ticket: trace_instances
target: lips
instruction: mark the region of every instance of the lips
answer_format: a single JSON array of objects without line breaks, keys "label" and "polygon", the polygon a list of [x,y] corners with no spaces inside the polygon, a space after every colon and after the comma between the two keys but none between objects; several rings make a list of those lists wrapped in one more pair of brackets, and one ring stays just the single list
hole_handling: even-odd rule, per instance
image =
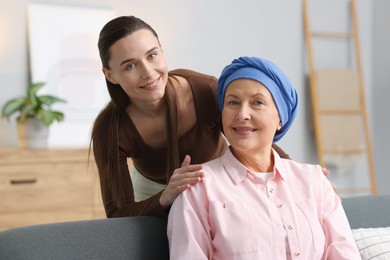
[{"label": "lips", "polygon": [[160,76],[158,79],[152,82],[150,82],[140,87],[143,89],[149,90],[157,88],[159,84],[160,78]]},{"label": "lips", "polygon": [[247,127],[232,127],[236,133],[237,132],[239,134],[248,134],[256,131],[256,129],[255,128]]}]

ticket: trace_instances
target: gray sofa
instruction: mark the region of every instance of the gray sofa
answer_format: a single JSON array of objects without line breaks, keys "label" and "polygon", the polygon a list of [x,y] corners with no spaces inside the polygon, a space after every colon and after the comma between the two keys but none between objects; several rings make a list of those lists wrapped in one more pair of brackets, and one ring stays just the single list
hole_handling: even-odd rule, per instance
[{"label": "gray sofa", "polygon": [[[156,259],[161,260],[169,258],[168,243],[166,236],[166,221],[160,218],[152,217],[127,217],[125,218],[103,219],[39,225],[17,228],[0,232],[0,259],[22,260],[27,259],[32,260],[37,259],[41,260],[50,259],[92,259],[96,260],[103,259],[113,259],[117,260],[124,259],[141,260]],[[343,198],[343,204],[352,228],[390,227],[390,196],[362,196],[358,197]]]}]

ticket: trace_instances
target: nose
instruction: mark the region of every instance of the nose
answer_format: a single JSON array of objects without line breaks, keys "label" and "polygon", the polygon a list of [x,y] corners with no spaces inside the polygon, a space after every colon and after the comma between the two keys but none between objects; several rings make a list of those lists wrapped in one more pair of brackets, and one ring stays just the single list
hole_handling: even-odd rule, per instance
[{"label": "nose", "polygon": [[250,113],[250,109],[248,105],[244,104],[242,104],[239,108],[237,112],[237,114],[236,119],[240,121],[247,120],[249,120],[251,118]]},{"label": "nose", "polygon": [[154,70],[152,65],[146,62],[143,62],[141,68],[142,66],[142,77],[143,79],[147,79],[152,78],[152,76],[154,72]]}]

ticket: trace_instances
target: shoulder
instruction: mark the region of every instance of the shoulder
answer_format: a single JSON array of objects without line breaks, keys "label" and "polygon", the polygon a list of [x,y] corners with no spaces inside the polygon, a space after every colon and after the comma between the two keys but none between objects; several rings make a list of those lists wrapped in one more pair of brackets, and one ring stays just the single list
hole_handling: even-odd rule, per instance
[{"label": "shoulder", "polygon": [[281,159],[283,166],[284,171],[289,172],[293,172],[294,174],[293,175],[299,177],[297,178],[310,179],[308,180],[317,179],[321,179],[324,177],[321,166],[317,164],[301,163],[293,160],[287,159]]},{"label": "shoulder", "polygon": [[321,166],[317,164],[304,163],[295,161],[296,160],[286,159],[281,159],[284,164],[286,165],[290,165],[292,167],[301,168],[299,169],[306,170],[321,170]]},{"label": "shoulder", "polygon": [[115,106],[111,100],[105,107],[104,107],[102,111],[100,111],[94,122],[93,127],[93,133],[97,134],[105,131],[103,130],[106,129],[107,129],[108,122],[109,122],[115,112]]},{"label": "shoulder", "polygon": [[224,167],[222,162],[221,157],[220,157],[213,159],[204,163],[202,163],[203,168],[210,172],[214,171],[218,171],[220,169]]},{"label": "shoulder", "polygon": [[286,182],[290,189],[295,191],[294,192],[296,199],[300,198],[300,199],[312,197],[318,198],[322,198],[324,191],[324,187],[326,187],[329,182],[323,173],[320,165],[310,164],[306,163],[302,163],[287,159],[282,159],[282,167],[278,168],[282,176],[286,178]]},{"label": "shoulder", "polygon": [[[182,80],[185,80],[188,84],[189,87],[187,91],[191,91],[198,116],[206,121],[213,122],[213,123],[218,119],[220,114],[219,111],[217,97],[217,79],[213,76],[186,69],[178,69],[170,72],[169,76],[174,77],[181,87],[183,85]],[[178,87],[175,89],[179,89]]]},{"label": "shoulder", "polygon": [[216,79],[216,77],[211,75],[206,74],[199,72],[187,69],[174,69],[176,70],[172,70],[167,74],[172,75],[181,76],[187,78],[199,78],[212,79]]},{"label": "shoulder", "polygon": [[202,86],[209,86],[213,88],[216,88],[217,84],[217,78],[214,76],[198,72],[192,70],[184,69],[176,69],[169,72],[169,76],[177,76],[185,78],[190,83],[193,88],[195,87]]}]

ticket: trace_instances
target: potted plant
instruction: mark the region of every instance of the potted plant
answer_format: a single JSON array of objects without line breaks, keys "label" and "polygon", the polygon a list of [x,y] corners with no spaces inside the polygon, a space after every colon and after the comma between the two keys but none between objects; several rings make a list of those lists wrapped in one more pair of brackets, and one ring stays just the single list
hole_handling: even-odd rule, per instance
[{"label": "potted plant", "polygon": [[51,95],[39,95],[38,92],[45,84],[45,82],[40,82],[36,83],[31,83],[28,87],[26,96],[14,98],[6,102],[2,109],[2,113],[1,114],[3,118],[9,119],[12,115],[17,114],[16,120],[18,128],[19,147],[24,148],[24,147],[35,148],[43,148],[47,146],[47,140],[49,132],[49,126],[55,121],[61,122],[64,118],[64,114],[59,111],[53,110],[51,106],[56,103],[61,102],[66,102],[65,100]]}]

